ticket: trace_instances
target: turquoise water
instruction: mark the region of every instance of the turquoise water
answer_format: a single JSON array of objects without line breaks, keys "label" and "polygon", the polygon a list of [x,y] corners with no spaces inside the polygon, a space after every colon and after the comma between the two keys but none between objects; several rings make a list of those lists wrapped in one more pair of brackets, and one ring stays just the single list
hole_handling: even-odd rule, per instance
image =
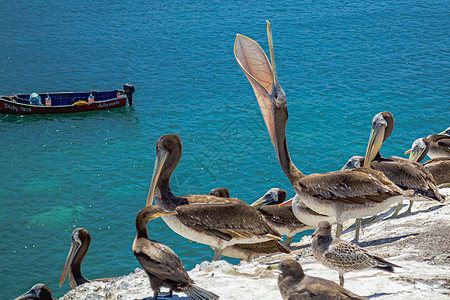
[{"label": "turquoise water", "polygon": [[[83,265],[83,274],[88,278],[126,275],[139,266],[130,249],[135,235],[134,220],[137,211],[144,206],[153,168],[155,142],[163,134],[178,133],[183,141],[183,157],[172,178],[172,190],[179,195],[192,193],[203,194],[216,187],[228,187],[232,195],[250,203],[272,187],[286,188],[291,196],[293,192],[277,161],[250,85],[235,61],[232,50],[236,33],[244,34],[257,41],[267,52],[266,19],[272,22],[279,80],[287,95],[290,118],[286,129],[291,157],[299,169],[308,174],[339,169],[351,155],[364,155],[373,115],[384,110],[392,111],[396,121],[394,132],[384,145],[382,153],[386,156],[402,154],[416,138],[441,131],[449,126],[450,109],[449,66],[449,17],[450,3],[446,1],[368,1],[357,3],[345,1],[260,2],[190,1],[154,1],[147,3],[123,0],[78,2],[68,1],[18,1],[1,4],[0,93],[103,90],[120,88],[126,81],[136,86],[135,106],[100,112],[53,116],[0,116],[0,202],[0,258],[1,294],[11,299],[38,282],[46,283],[58,297],[70,289],[67,282],[59,289],[58,282],[70,244],[72,230],[83,226],[92,234],[92,243]],[[208,246],[192,243],[175,234],[159,219],[148,225],[152,237],[172,247],[189,269],[204,260],[211,260],[213,253]]]}]

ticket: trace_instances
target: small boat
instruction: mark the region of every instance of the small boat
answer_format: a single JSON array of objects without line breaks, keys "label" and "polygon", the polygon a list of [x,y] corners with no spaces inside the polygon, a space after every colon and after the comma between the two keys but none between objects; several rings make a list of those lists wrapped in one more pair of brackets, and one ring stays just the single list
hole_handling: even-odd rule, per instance
[{"label": "small boat", "polygon": [[105,92],[94,91],[79,93],[68,92],[56,93],[46,93],[16,94],[4,96],[0,96],[0,113],[5,114],[18,114],[22,115],[37,114],[50,114],[73,113],[101,110],[116,108],[125,106],[128,98],[129,105],[132,106],[132,95],[135,90],[134,86],[129,84],[125,84],[123,90],[103,91]]}]

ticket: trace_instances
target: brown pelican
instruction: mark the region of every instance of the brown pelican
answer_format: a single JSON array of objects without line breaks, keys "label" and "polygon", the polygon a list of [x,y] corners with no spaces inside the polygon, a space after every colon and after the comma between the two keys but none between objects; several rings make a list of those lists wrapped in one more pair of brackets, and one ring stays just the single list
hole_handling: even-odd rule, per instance
[{"label": "brown pelican", "polygon": [[288,259],[282,261],[279,265],[279,269],[281,273],[278,277],[278,286],[283,299],[284,300],[363,300],[367,298],[356,295],[332,281],[321,278],[306,275],[298,262],[292,259]]},{"label": "brown pelican", "polygon": [[[81,273],[81,264],[88,250],[91,240],[91,235],[86,229],[82,228],[76,228],[72,234],[72,243],[65,263],[61,277],[60,276],[59,286],[61,286],[69,274],[69,283],[71,290],[79,285],[89,282]],[[104,278],[92,280],[90,281],[99,281],[106,282],[117,277],[111,277],[109,278]]]},{"label": "brown pelican", "polygon": [[197,300],[220,299],[217,295],[194,285],[194,281],[188,275],[182,262],[172,249],[165,245],[154,240],[148,239],[147,223],[152,220],[162,216],[172,215],[177,213],[172,211],[170,212],[156,206],[148,206],[138,212],[135,223],[137,234],[134,240],[132,248],[133,253],[140,264],[146,273],[149,279],[151,287],[154,292],[153,299],[157,299],[161,287],[166,287],[170,289],[170,297],[173,291],[180,292],[184,292],[190,299]]},{"label": "brown pelican", "polygon": [[57,298],[53,298],[52,295],[51,291],[48,286],[45,285],[41,283],[37,284],[35,284],[31,289],[20,296],[14,299],[15,300],[29,300],[33,299],[40,300],[57,300]]},{"label": "brown pelican", "polygon": [[[439,194],[436,186],[436,182],[432,174],[424,167],[420,164],[416,162],[399,157],[393,156],[389,158],[384,158],[379,151],[384,141],[389,137],[393,130],[394,126],[394,119],[391,113],[386,111],[375,115],[372,122],[372,129],[370,135],[363,167],[370,167],[376,170],[383,172],[391,181],[404,190],[413,190],[417,200],[420,196],[424,196],[429,199],[441,201],[445,200],[443,196]],[[407,213],[410,213],[414,199],[412,197]],[[401,207],[401,204],[393,215],[396,216]]]},{"label": "brown pelican", "polygon": [[369,268],[375,268],[390,272],[393,272],[393,267],[400,267],[370,253],[355,244],[350,242],[338,239],[333,239],[331,235],[331,226],[328,222],[324,221],[319,223],[317,230],[313,234],[312,244],[311,245],[313,254],[317,261],[326,266],[339,272],[340,285],[344,286],[344,279],[343,274],[350,271],[362,270]]},{"label": "brown pelican", "polygon": [[[416,154],[423,159],[427,155],[432,159],[443,157],[450,158],[450,127],[444,131],[438,134],[430,135],[427,137],[420,140],[426,145],[419,145],[425,153],[423,157],[421,157],[422,153],[417,152]],[[414,149],[410,149],[405,154],[409,153]],[[415,143],[421,139],[419,139],[414,142]],[[420,159],[416,161],[421,161]],[[413,145],[414,148],[414,143]]]},{"label": "brown pelican", "polygon": [[[337,237],[341,234],[343,222],[348,219],[370,216],[385,210],[393,204],[401,201],[403,191],[395,185],[380,172],[369,169],[357,169],[338,171],[322,174],[314,174],[306,176],[298,170],[292,162],[288,151],[285,130],[288,116],[286,96],[278,81],[274,57],[272,35],[269,22],[267,22],[267,28],[272,66],[259,45],[254,41],[244,36],[238,34],[235,41],[234,50],[235,57],[251,84],[255,93],[273,145],[276,151],[277,157],[282,169],[294,188],[296,195],[294,202],[300,201],[313,210],[321,214],[336,218],[338,224]],[[301,222],[308,224],[299,213],[295,213]],[[292,207],[295,211],[295,202]]]},{"label": "brown pelican", "polygon": [[231,198],[224,198],[208,195],[190,195],[178,197],[173,194],[170,188],[170,177],[181,159],[182,145],[179,136],[175,134],[169,134],[159,138],[156,144],[156,159],[154,171],[147,200],[147,205],[152,205],[154,195],[156,205],[168,210],[177,210],[177,215],[161,217],[173,231],[186,238],[204,244],[212,246],[215,251],[213,260],[219,259],[224,248],[236,244],[248,244],[282,239],[280,234],[270,226],[261,214],[254,208],[239,199]]},{"label": "brown pelican", "polygon": [[[252,259],[263,255],[267,255],[277,253],[290,253],[289,248],[282,244],[277,240],[270,240],[265,242],[249,244],[237,244],[224,248],[222,255],[229,257],[238,258],[248,261]],[[216,188],[211,190],[209,194],[224,198],[230,198],[230,193],[227,188]],[[269,194],[272,196],[277,197],[277,194]]]},{"label": "brown pelican", "polygon": [[282,235],[286,236],[284,243],[285,246],[289,247],[295,234],[313,228],[299,221],[299,220],[294,214],[292,207],[287,205],[283,206],[277,206],[285,201],[287,195],[287,191],[277,188],[272,188],[263,196],[252,204],[251,205],[257,208],[259,212],[263,214],[267,221]]},{"label": "brown pelican", "polygon": [[[450,182],[450,157],[437,157],[427,161],[422,164],[433,176],[437,183],[439,187],[447,186]],[[413,161],[419,162],[423,160],[426,156],[428,154],[430,142],[427,138],[419,138],[413,142],[411,149],[405,152],[405,154],[410,153],[409,159]]]}]

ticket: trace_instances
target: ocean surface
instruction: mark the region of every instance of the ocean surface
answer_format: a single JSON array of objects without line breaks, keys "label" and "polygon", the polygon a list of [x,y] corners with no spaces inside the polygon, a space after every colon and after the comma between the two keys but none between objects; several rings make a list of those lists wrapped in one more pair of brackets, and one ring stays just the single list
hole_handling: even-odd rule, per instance
[{"label": "ocean surface", "polygon": [[[88,279],[126,275],[139,266],[131,251],[135,231],[134,222],[137,211],[144,207],[154,165],[156,140],[164,134],[178,133],[183,141],[183,156],[170,182],[175,195],[206,194],[214,187],[228,187],[232,196],[251,203],[273,187],[285,188],[292,197],[294,192],[279,166],[252,89],[232,54],[236,32],[256,40],[268,54],[265,20],[271,20],[279,80],[287,96],[290,118],[287,125],[288,145],[292,159],[300,170],[307,174],[337,170],[353,155],[364,155],[374,114],[388,110],[394,114],[395,130],[381,149],[384,156],[402,156],[416,138],[439,132],[450,126],[450,34],[450,1],[257,1],[85,1],[37,1],[0,1],[0,94],[40,92],[107,90],[121,88],[126,82],[135,85],[134,106],[105,111],[67,115],[41,116],[0,115],[0,271],[2,300],[14,298],[39,282],[47,284],[57,298],[69,289],[68,281],[59,289],[58,283],[71,241],[71,233],[77,226],[90,230],[92,242],[82,266],[83,275]],[[213,251],[207,246],[190,242],[171,231],[161,219],[148,223],[150,237],[168,245],[178,254],[188,270],[203,261],[212,259]]]}]

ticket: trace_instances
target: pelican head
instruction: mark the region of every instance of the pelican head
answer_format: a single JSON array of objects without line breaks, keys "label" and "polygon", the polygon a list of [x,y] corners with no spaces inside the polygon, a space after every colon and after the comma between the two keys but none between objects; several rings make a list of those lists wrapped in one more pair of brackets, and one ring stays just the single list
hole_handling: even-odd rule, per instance
[{"label": "pelican head", "polygon": [[372,123],[372,129],[370,135],[363,167],[369,168],[372,161],[378,154],[383,142],[389,137],[393,130],[394,125],[394,121],[392,113],[385,111],[387,112],[381,112],[374,116]]},{"label": "pelican head", "polygon": [[428,145],[427,144],[428,140],[424,138],[419,138],[414,141],[412,145],[411,149],[410,149],[404,153],[406,154],[410,153],[409,159],[413,161],[420,162],[426,155]]},{"label": "pelican head", "polygon": [[[72,234],[72,241],[70,249],[64,266],[62,274],[60,278],[59,284],[60,288],[67,277],[71,269],[72,263],[76,262],[80,264],[86,254],[90,244],[91,240],[91,235],[86,229],[82,228],[76,228]],[[79,251],[83,245],[84,251]]]},{"label": "pelican head", "polygon": [[250,206],[257,207],[264,205],[275,204],[283,203],[286,198],[287,194],[288,193],[284,190],[277,188],[273,188],[266,192],[266,194],[259,199],[253,203]]},{"label": "pelican head", "polygon": [[147,200],[146,206],[152,205],[155,193],[155,189],[159,182],[160,176],[164,168],[164,175],[161,179],[162,183],[166,184],[167,188],[169,185],[170,177],[177,165],[181,157],[182,151],[182,145],[181,140],[179,136],[175,134],[168,134],[170,135],[165,135],[159,138],[156,143],[156,158],[152,178],[148,195]]},{"label": "pelican head", "polygon": [[341,170],[349,169],[360,168],[363,166],[364,162],[364,157],[360,156],[352,156],[347,162]]},{"label": "pelican head", "polygon": [[31,289],[20,296],[14,299],[15,300],[38,299],[47,300],[51,300],[52,298],[52,294],[48,286],[44,285],[46,284],[38,283],[40,284],[35,284]]}]

